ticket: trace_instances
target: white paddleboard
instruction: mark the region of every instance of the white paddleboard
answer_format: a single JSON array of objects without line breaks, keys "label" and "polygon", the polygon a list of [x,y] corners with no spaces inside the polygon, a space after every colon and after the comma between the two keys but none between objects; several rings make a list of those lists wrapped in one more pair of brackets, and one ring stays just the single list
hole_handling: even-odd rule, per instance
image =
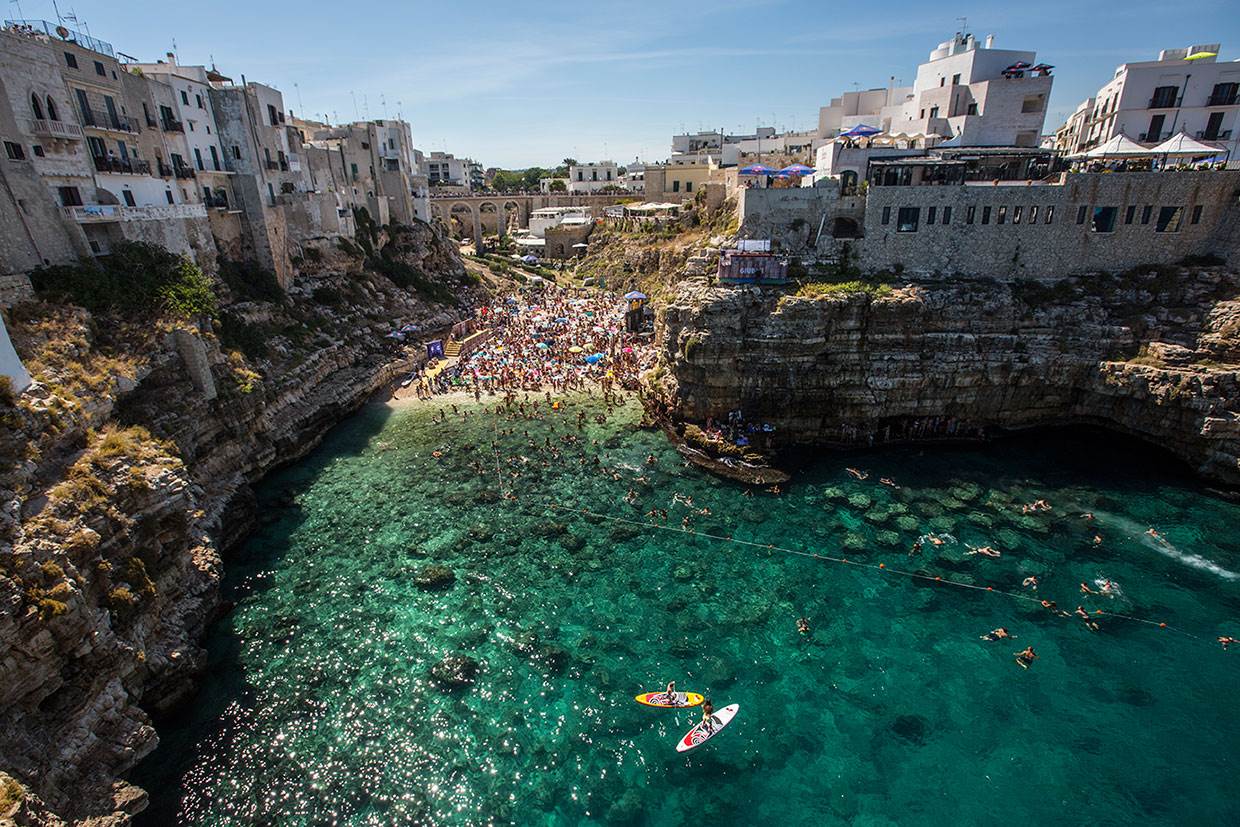
[{"label": "white paddleboard", "polygon": [[739,710],[739,704],[731,704],[713,712],[713,727],[709,732],[701,721],[682,737],[676,747],[677,752],[686,752],[692,750],[716,735],[733,720]]}]

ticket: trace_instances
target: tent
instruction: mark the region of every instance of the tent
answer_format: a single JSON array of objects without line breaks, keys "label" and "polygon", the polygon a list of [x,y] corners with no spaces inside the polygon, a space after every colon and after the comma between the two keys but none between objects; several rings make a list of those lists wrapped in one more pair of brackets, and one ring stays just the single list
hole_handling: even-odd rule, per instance
[{"label": "tent", "polygon": [[1185,132],[1181,132],[1149,150],[1150,154],[1169,156],[1210,156],[1219,154],[1224,151],[1221,147],[1205,143],[1191,138]]},{"label": "tent", "polygon": [[785,174],[799,176],[809,175],[815,173],[815,169],[806,165],[797,163],[783,168],[778,172]]},{"label": "tent", "polygon": [[1128,138],[1121,132],[1104,143],[1086,152],[1075,155],[1070,157],[1093,159],[1139,157],[1151,157],[1157,153],[1144,147]]},{"label": "tent", "polygon": [[848,130],[841,133],[839,137],[867,137],[882,133],[881,129],[862,124],[857,124]]}]

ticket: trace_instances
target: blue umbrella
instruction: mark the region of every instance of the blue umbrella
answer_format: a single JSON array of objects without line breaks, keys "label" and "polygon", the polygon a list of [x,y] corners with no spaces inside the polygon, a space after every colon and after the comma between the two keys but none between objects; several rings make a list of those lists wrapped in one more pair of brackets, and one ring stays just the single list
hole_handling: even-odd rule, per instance
[{"label": "blue umbrella", "polygon": [[780,173],[784,173],[790,175],[803,176],[813,174],[816,169],[803,164],[794,164],[780,170]]},{"label": "blue umbrella", "polygon": [[859,124],[840,134],[843,137],[868,137],[873,135],[880,134],[883,130],[862,124]]},{"label": "blue umbrella", "polygon": [[760,164],[745,166],[739,170],[739,174],[746,175],[771,175],[777,172],[773,169]]},{"label": "blue umbrella", "polygon": [[630,301],[637,300],[644,300],[649,297],[645,294],[635,290],[624,295],[623,298]]}]

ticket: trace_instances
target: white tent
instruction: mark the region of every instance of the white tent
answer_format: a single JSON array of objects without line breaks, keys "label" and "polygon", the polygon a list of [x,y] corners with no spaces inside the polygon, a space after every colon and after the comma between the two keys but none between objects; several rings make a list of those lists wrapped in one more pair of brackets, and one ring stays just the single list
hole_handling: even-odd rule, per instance
[{"label": "white tent", "polygon": [[1182,156],[1207,156],[1219,154],[1225,151],[1220,147],[1202,142],[1189,137],[1185,132],[1181,132],[1150,150],[1150,154]]},{"label": "white tent", "polygon": [[1157,153],[1138,144],[1121,133],[1091,150],[1071,157],[1078,158],[1089,158],[1093,159],[1135,157],[1151,157]]}]

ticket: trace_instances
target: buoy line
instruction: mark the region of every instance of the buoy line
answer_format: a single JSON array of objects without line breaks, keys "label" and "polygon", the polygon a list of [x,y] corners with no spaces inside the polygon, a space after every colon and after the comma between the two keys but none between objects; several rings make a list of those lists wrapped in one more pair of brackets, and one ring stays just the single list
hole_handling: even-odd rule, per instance
[{"label": "buoy line", "polygon": [[[544,506],[552,510],[577,514],[597,519],[637,526],[643,529],[654,529],[736,544],[768,551],[776,551],[790,555],[898,575],[913,579],[1004,596],[1042,606],[1044,598],[993,587],[961,582],[940,576],[890,567],[883,563],[872,563],[849,558],[791,548],[736,538],[731,535],[720,535],[702,531],[595,512],[585,508],[577,508],[549,502]],[[1128,620],[1173,632],[1204,643],[1213,643],[1210,639],[1167,623],[1131,615],[1094,608],[1090,613],[1091,617],[1107,617]],[[1072,613],[1065,613],[1069,617],[1073,617]]]}]

